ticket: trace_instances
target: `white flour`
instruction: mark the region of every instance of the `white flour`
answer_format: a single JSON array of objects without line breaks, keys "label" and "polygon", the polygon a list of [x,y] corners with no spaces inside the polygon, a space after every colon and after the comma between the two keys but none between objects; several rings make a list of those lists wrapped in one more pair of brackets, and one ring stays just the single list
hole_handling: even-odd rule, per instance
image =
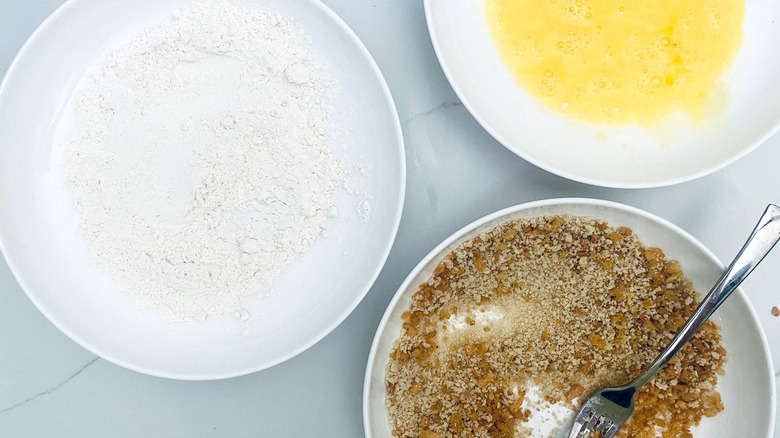
[{"label": "white flour", "polygon": [[242,300],[276,278],[284,266],[309,249],[328,227],[328,218],[337,214],[332,195],[345,188],[345,168],[325,144],[334,135],[331,106],[336,84],[325,66],[317,59],[302,28],[275,13],[236,7],[224,1],[191,5],[174,13],[174,17],[107,56],[83,82],[72,102],[78,128],[65,156],[65,174],[75,199],[88,249],[102,270],[110,272],[117,287],[129,293],[139,307],[156,309],[171,325],[235,311],[238,319],[246,320],[250,316],[239,307]]}]

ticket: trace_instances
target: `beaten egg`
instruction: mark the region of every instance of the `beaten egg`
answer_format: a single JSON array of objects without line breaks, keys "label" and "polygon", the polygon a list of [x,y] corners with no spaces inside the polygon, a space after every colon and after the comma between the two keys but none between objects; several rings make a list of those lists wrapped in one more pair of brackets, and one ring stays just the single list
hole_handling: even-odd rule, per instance
[{"label": "beaten egg", "polygon": [[677,111],[685,111],[695,120],[701,120],[708,111],[723,74],[727,71],[741,44],[745,9],[744,0],[652,0],[644,1],[584,0],[486,0],[486,13],[492,37],[502,59],[517,81],[530,93],[550,108],[583,121],[604,124],[634,123],[651,124]]}]

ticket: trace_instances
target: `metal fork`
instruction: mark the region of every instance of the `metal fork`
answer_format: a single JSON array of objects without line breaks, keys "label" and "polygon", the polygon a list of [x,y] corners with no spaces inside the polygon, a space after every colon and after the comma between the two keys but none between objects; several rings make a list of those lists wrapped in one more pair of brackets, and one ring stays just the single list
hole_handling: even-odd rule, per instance
[{"label": "metal fork", "polygon": [[634,396],[637,391],[654,377],[684,345],[755,268],[780,239],[780,208],[770,203],[748,239],[736,257],[682,328],[670,343],[641,375],[624,386],[603,388],[597,391],[587,399],[576,416],[567,438],[579,438],[603,436],[605,438],[613,438],[622,425],[627,421],[634,409]]}]

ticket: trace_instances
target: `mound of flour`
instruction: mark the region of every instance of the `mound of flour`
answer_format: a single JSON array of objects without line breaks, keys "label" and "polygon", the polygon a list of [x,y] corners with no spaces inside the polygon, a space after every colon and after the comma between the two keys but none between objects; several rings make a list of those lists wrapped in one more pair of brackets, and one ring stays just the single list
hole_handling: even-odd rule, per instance
[{"label": "mound of flour", "polygon": [[65,152],[65,176],[74,196],[88,249],[101,269],[110,273],[117,287],[129,294],[140,308],[153,308],[172,325],[237,311],[242,300],[276,278],[284,266],[309,249],[328,226],[328,218],[338,214],[333,204],[334,193],[345,188],[345,168],[325,143],[334,137],[331,102],[337,89],[333,78],[314,52],[302,28],[276,13],[237,7],[224,1],[192,4],[174,12],[172,18],[109,54],[83,79],[71,102],[77,129]]}]

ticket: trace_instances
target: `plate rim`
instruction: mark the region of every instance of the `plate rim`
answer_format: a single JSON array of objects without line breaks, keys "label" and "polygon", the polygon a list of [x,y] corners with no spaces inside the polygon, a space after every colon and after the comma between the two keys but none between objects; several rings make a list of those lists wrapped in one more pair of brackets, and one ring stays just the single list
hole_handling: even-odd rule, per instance
[{"label": "plate rim", "polygon": [[[83,339],[63,324],[47,307],[42,305],[30,290],[22,276],[18,275],[19,269],[3,240],[3,233],[0,231],[0,255],[5,261],[16,283],[39,312],[53,325],[73,342],[102,359],[129,370],[156,377],[187,381],[199,381],[220,380],[252,374],[272,367],[289,360],[309,349],[335,330],[360,304],[373,286],[386,263],[398,233],[406,194],[407,175],[405,145],[402,128],[396,104],[386,80],[374,58],[352,28],[334,11],[320,0],[299,0],[301,4],[306,4],[324,14],[339,30],[343,32],[358,51],[376,79],[389,113],[392,119],[392,129],[395,133],[393,153],[398,159],[398,172],[393,179],[398,179],[397,197],[392,224],[374,269],[366,283],[349,306],[344,309],[333,321],[309,340],[286,354],[272,360],[228,372],[214,373],[189,373],[175,372],[134,364],[111,354]],[[5,91],[12,78],[16,76],[20,64],[30,57],[30,52],[41,37],[71,9],[84,2],[93,0],[66,0],[41,22],[18,50],[0,82],[0,107],[3,106]],[[253,6],[261,8],[268,8],[255,1]]]},{"label": "plate rim", "polygon": [[[495,211],[473,221],[454,232],[429,252],[410,272],[398,288],[385,310],[373,338],[367,361],[363,384],[362,407],[364,435],[368,438],[379,438],[372,434],[370,426],[372,422],[369,410],[371,382],[380,340],[394,310],[414,279],[426,265],[442,253],[442,251],[467,234],[485,224],[523,210],[554,205],[574,205],[581,204],[621,211],[640,216],[665,227],[689,241],[710,260],[725,270],[726,267],[714,253],[691,234],[668,220],[642,209],[618,202],[595,198],[575,197],[563,197],[537,200],[518,204]],[[767,425],[769,434],[765,438],[770,438],[776,424],[777,390],[773,361],[766,334],[753,305],[740,286],[735,292],[746,305],[749,322],[756,328],[764,357],[764,372],[769,376],[771,396],[769,402],[770,417]]]}]

